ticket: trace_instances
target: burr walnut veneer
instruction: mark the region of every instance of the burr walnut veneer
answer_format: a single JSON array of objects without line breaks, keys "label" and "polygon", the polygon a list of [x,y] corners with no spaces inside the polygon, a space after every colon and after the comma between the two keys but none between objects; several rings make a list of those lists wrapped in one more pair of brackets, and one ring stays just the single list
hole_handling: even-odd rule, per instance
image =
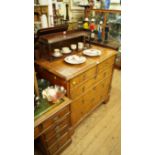
[{"label": "burr walnut veneer", "polygon": [[[35,63],[36,71],[37,71],[39,76],[48,80],[53,84],[63,85],[66,88],[67,92],[67,96],[72,99],[72,101],[70,105],[71,113],[71,125],[73,128],[77,126],[82,120],[98,106],[103,102],[104,102],[109,98],[109,94],[112,76],[114,62],[115,60],[116,50],[101,47],[92,45],[92,48],[98,49],[102,51],[102,52],[101,56],[95,57],[87,57],[87,58],[86,62],[82,64],[76,65],[67,64],[63,59],[59,59],[54,61],[41,60],[37,60]],[[81,54],[83,53],[78,53]]]}]

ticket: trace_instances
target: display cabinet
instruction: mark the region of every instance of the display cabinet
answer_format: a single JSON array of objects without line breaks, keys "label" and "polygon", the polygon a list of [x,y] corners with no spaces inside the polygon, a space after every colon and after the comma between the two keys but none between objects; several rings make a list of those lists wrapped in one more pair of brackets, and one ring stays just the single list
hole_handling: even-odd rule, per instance
[{"label": "display cabinet", "polygon": [[[97,9],[93,9],[87,8],[85,11],[86,16],[84,17],[88,17],[90,21],[93,17],[95,20],[96,27],[95,32],[95,39],[92,41],[91,42],[97,45],[102,45],[100,46],[109,47],[118,50],[118,47],[119,49],[121,42],[120,44],[121,28],[121,10],[111,10]],[[100,42],[98,39],[98,25],[100,21],[103,21],[102,28],[102,39]]]}]

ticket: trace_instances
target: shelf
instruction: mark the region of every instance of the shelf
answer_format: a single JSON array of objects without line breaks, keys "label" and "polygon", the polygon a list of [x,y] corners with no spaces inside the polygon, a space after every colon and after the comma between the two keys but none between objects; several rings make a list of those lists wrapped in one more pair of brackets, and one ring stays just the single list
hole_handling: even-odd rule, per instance
[{"label": "shelf", "polygon": [[73,39],[73,38],[86,37],[89,35],[86,31],[82,31],[79,30],[75,31],[66,31],[66,33],[64,36],[63,32],[52,34],[40,37],[40,42],[47,44],[50,44],[55,43],[61,41]]},{"label": "shelf", "polygon": [[89,11],[92,11],[104,13],[121,13],[121,10],[114,10],[106,9],[108,10],[102,9],[92,9]]}]

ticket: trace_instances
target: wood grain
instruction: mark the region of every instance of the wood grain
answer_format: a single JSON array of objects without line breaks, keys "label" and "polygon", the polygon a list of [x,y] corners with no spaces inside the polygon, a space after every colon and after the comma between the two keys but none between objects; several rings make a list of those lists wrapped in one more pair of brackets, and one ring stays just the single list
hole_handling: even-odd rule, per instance
[{"label": "wood grain", "polygon": [[87,57],[87,59],[85,63],[78,65],[71,65],[66,63],[63,59],[56,60],[53,62],[52,60],[51,62],[46,60],[39,60],[35,61],[35,64],[37,64],[47,70],[51,73],[52,73],[66,80],[70,80],[70,79],[75,77],[80,74],[91,68],[102,61],[103,61],[115,55],[116,55],[116,51],[108,48],[105,48],[93,45],[92,48],[101,50],[102,52],[101,56],[99,57]]}]

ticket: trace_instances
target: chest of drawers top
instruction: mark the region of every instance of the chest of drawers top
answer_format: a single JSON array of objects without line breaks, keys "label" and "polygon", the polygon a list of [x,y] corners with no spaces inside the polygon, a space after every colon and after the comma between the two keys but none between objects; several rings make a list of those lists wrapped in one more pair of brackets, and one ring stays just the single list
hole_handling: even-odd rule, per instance
[{"label": "chest of drawers top", "polygon": [[115,55],[116,55],[116,51],[112,49],[106,48],[101,47],[93,45],[92,48],[94,49],[98,49],[102,51],[102,52],[101,56],[97,57],[87,57],[87,59],[85,63],[77,65],[72,65],[68,64],[62,59],[57,60],[53,61],[42,60],[38,60],[34,63],[39,66],[45,69],[49,72],[52,73],[61,78],[68,81],[69,80],[77,76],[100,63],[109,58]]}]

